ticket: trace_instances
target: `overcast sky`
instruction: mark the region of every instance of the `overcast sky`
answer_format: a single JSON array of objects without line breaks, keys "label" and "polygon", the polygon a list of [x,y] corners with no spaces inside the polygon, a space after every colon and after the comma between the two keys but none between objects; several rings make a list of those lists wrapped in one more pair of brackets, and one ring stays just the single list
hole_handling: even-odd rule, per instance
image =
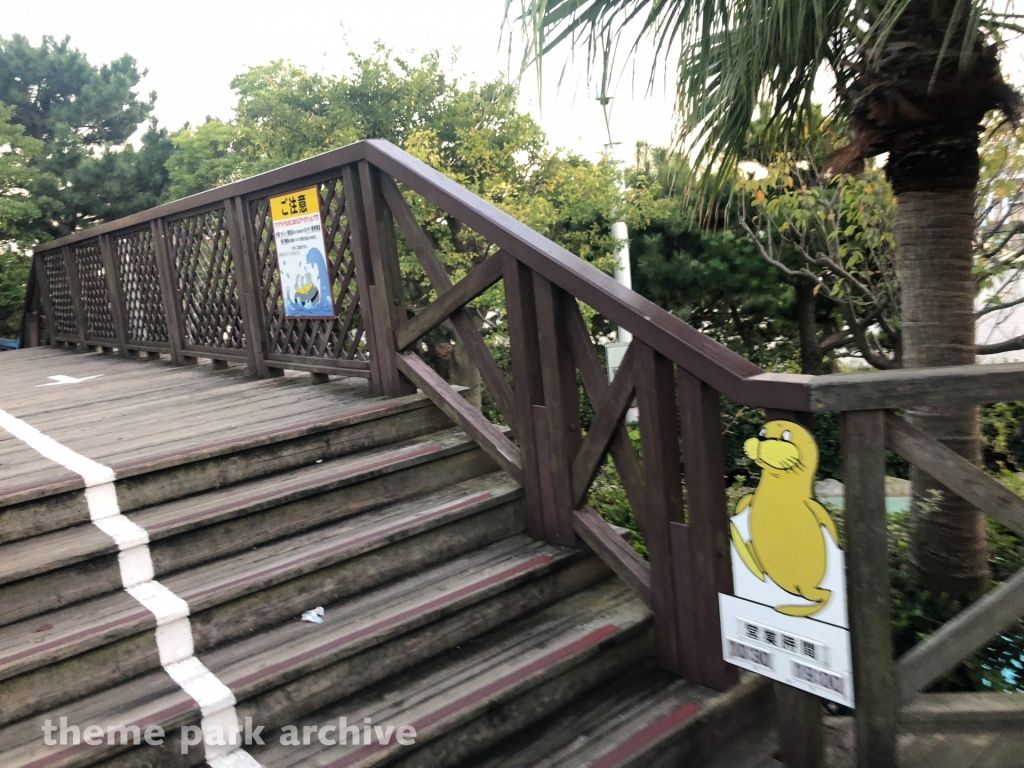
[{"label": "overcast sky", "polygon": [[[149,72],[139,87],[141,92],[157,91],[156,114],[162,124],[174,130],[186,122],[199,123],[208,115],[230,119],[235,99],[228,82],[247,68],[283,58],[332,75],[348,71],[347,51],[368,53],[378,39],[399,53],[439,49],[445,62],[457,51],[457,62],[450,71],[467,79],[486,80],[509,70],[508,35],[502,38],[504,0],[332,0],[317,2],[255,0],[208,2],[190,0],[162,3],[147,3],[107,0],[97,4],[66,0],[15,3],[7,0],[0,16],[0,35],[22,33],[37,45],[43,35],[71,36],[72,44],[85,53],[93,64],[101,64],[128,52]],[[552,144],[597,158],[607,140],[601,109],[595,98],[595,85],[587,83],[585,61],[571,62],[560,86],[557,79],[568,56],[568,49],[546,59],[542,105],[538,105],[536,75],[532,70],[525,79],[521,107],[531,112],[544,128]],[[671,139],[673,126],[671,88],[660,81],[652,94],[646,89],[650,59],[638,62],[635,88],[628,72],[613,91],[612,131],[620,159],[628,160],[637,139],[663,145]],[[517,73],[519,58],[513,58],[512,67]]]}]

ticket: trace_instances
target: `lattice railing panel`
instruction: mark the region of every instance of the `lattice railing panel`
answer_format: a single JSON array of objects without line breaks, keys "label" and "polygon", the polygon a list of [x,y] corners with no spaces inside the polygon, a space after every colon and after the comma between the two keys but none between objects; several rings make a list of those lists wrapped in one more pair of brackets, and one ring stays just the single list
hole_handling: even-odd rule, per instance
[{"label": "lattice railing panel", "polygon": [[229,349],[245,349],[245,342],[240,301],[233,268],[228,231],[223,208],[174,221],[168,224],[172,265],[184,332],[184,346]]},{"label": "lattice railing panel", "polygon": [[67,276],[65,259],[61,250],[54,250],[45,253],[42,258],[48,284],[54,323],[53,333],[58,336],[77,336],[78,332],[70,283]]},{"label": "lattice railing panel", "polygon": [[82,307],[85,315],[87,340],[112,340],[117,338],[106,274],[98,239],[70,247],[71,258],[76,267],[80,286]]},{"label": "lattice railing panel", "polygon": [[162,299],[157,260],[151,228],[112,236],[111,241],[125,303],[127,332],[129,342],[168,344],[169,340],[167,320]]},{"label": "lattice railing panel", "polygon": [[333,320],[285,318],[281,283],[277,265],[277,255],[267,197],[252,201],[249,208],[255,237],[260,296],[267,317],[268,353],[306,357],[318,361],[347,360],[366,361],[368,357],[363,319],[355,275],[356,265],[350,246],[347,206],[342,182],[339,178],[319,185],[320,205],[330,278],[337,316]]}]

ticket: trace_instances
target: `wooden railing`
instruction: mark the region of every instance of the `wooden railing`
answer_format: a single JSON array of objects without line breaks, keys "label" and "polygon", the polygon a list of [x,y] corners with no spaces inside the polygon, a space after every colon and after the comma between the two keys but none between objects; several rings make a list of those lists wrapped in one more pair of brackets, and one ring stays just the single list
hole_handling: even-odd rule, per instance
[{"label": "wooden railing", "polygon": [[[987,366],[818,377],[768,374],[386,141],[366,141],[37,247],[32,271],[39,287],[26,304],[38,315],[41,306],[52,343],[119,349],[121,354],[166,354],[182,365],[201,357],[245,363],[254,375],[274,375],[286,369],[369,378],[371,392],[394,396],[420,389],[525,488],[527,528],[537,538],[570,546],[585,542],[653,609],[659,661],[670,670],[721,691],[735,685],[736,669],[722,661],[718,594],[732,591],[720,410],[722,396],[777,417],[807,422],[816,411],[845,413],[847,564],[861,766],[895,765],[895,733],[900,702],[938,678],[1024,611],[1024,577],[1018,577],[980,601],[895,664],[892,657],[884,495],[884,449],[890,447],[1016,532],[1024,533],[1024,502],[892,413],[907,406],[978,403],[1024,399],[1024,365]],[[289,320],[283,312],[267,206],[269,196],[317,184],[338,316],[335,320]],[[505,425],[493,424],[422,358],[424,336],[449,321],[495,402]],[[490,243],[484,258],[455,285],[408,202],[417,196]],[[591,484],[610,454],[647,544],[649,561],[643,559],[586,503]],[[467,307],[500,282],[504,291],[512,375],[499,368]],[[781,737],[794,765],[812,765],[817,758],[794,742],[814,740],[821,710],[810,696],[791,698]],[[633,341],[610,384],[580,307],[587,307],[633,334]],[[415,254],[437,298],[414,314],[407,306],[398,263],[401,250]],[[640,457],[622,422],[634,400],[639,410]],[[578,385],[581,381],[594,415],[585,434],[581,424]]]}]

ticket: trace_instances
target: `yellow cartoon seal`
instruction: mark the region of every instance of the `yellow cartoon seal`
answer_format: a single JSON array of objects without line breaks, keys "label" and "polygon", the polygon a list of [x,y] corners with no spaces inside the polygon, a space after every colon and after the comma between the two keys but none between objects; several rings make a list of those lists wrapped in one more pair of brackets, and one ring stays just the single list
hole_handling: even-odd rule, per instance
[{"label": "yellow cartoon seal", "polygon": [[776,420],[767,423],[756,438],[749,438],[744,445],[744,452],[763,470],[755,493],[744,496],[735,506],[735,515],[749,507],[750,540],[745,543],[735,523],[730,524],[732,540],[744,564],[763,582],[766,574],[785,591],[811,601],[814,605],[778,605],[775,610],[790,616],[811,616],[826,607],[832,592],[820,587],[826,571],[826,542],[821,528],[826,529],[834,542],[838,543],[835,524],[828,512],[813,496],[813,484],[818,462],[817,446],[811,434],[800,425],[790,421]]}]

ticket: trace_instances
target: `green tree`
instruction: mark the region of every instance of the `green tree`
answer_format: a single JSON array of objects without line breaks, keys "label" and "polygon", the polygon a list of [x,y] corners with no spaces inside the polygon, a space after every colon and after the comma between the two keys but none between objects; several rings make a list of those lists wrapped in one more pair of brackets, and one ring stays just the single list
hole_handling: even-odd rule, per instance
[{"label": "green tree", "polygon": [[[1001,78],[996,34],[1011,22],[995,14],[991,0],[910,0],[898,3],[857,3],[820,0],[729,0],[725,2],[651,2],[647,0],[530,0],[522,15],[528,58],[540,56],[563,40],[582,41],[603,72],[628,19],[639,18],[641,39],[652,38],[662,58],[676,51],[677,89],[685,130],[695,138],[704,167],[723,158],[727,167],[740,158],[757,104],[766,94],[773,106],[772,117],[781,125],[807,125],[816,75],[826,69],[835,77],[838,110],[848,118],[853,140],[831,157],[834,169],[841,172],[859,172],[865,159],[888,151],[886,173],[898,200],[893,222],[902,306],[902,354],[905,368],[975,363],[973,244],[980,122],[992,108],[1015,114],[1018,99]],[[915,515],[911,551],[913,566],[931,591],[958,596],[985,591],[989,577],[986,532],[980,512],[948,495],[930,515]],[[910,420],[976,464],[980,459],[979,419],[976,407],[913,408]],[[932,484],[924,475],[914,477],[915,499],[926,499]]]},{"label": "green tree", "polygon": [[14,109],[0,103],[0,338],[17,336],[23,310],[25,285],[28,277],[30,262],[23,249],[29,239],[32,224],[39,214],[38,209],[28,194],[26,187],[30,179],[29,162],[34,153],[40,150],[41,142],[26,136],[23,126],[11,124]]},{"label": "green tree", "polygon": [[37,238],[57,238],[94,223],[122,216],[162,201],[166,196],[167,176],[164,166],[170,152],[169,136],[152,124],[136,150],[126,143],[151,116],[156,94],[143,101],[134,90],[143,75],[129,54],[98,67],[89,63],[85,55],[70,45],[69,38],[44,37],[39,46],[33,46],[24,36],[14,34],[10,39],[0,38],[0,101],[13,108],[12,122],[24,128],[25,135],[43,143],[31,164],[26,187],[39,212],[34,224]]},{"label": "green tree", "polygon": [[[397,57],[380,45],[370,56],[352,55],[352,74],[338,77],[313,73],[283,60],[253,68],[231,81],[238,96],[234,119],[229,122],[211,120],[195,128],[187,127],[172,138],[176,149],[168,161],[172,192],[179,197],[289,163],[365,138],[385,138],[582,257],[610,271],[612,266],[609,212],[619,203],[616,172],[611,167],[550,150],[536,121],[518,111],[516,87],[504,80],[464,84],[446,75],[436,52],[413,61]],[[452,216],[409,191],[406,198],[454,281],[494,252],[492,245]],[[480,378],[449,324],[426,338],[428,358],[454,381],[469,387],[471,400],[482,397]],[[506,346],[502,288],[496,287],[476,300],[473,318],[500,358]],[[422,308],[435,294],[413,253],[401,243],[400,256],[407,301],[412,310]]]},{"label": "green tree", "polygon": [[770,370],[791,370],[795,353],[795,292],[780,277],[779,271],[760,256],[752,240],[736,226],[736,217],[726,210],[726,202],[714,207],[718,215],[701,217],[685,197],[691,170],[679,153],[641,143],[637,147],[634,166],[626,173],[633,289],[725,345]]}]

